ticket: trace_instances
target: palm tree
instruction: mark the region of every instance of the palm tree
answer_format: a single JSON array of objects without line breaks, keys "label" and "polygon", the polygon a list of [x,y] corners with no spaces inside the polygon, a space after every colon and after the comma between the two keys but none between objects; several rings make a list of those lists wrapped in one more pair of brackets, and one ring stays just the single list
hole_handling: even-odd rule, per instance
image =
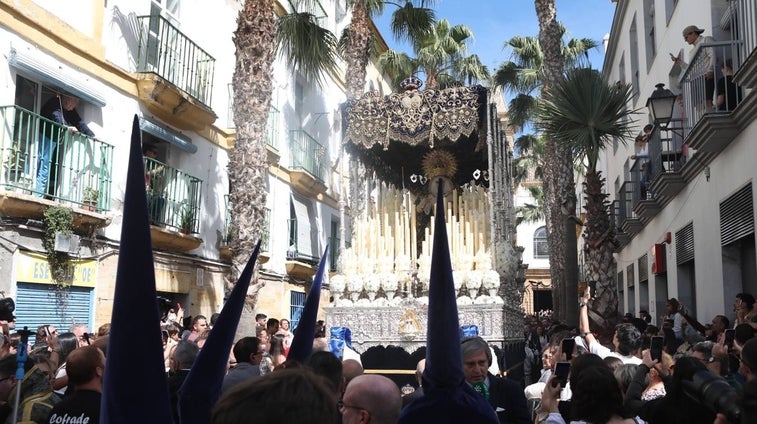
[{"label": "palm tree", "polygon": [[395,85],[404,78],[415,75],[420,72],[425,74],[425,85],[427,89],[444,88],[454,83],[469,84],[488,79],[489,75],[488,69],[481,62],[478,55],[467,55],[467,43],[473,39],[473,34],[469,27],[462,25],[451,26],[445,18],[435,23],[432,30],[412,40],[414,57],[392,50],[385,51],[379,58],[379,65],[385,72],[395,76]]},{"label": "palm tree", "polygon": [[[576,39],[564,40],[565,28],[557,22],[554,1],[535,0],[540,26],[539,37],[514,37],[505,44],[513,50],[513,60],[503,63],[493,75],[494,85],[503,86],[508,92],[516,94],[508,106],[511,126],[522,127],[532,121],[539,101],[539,95],[561,80],[564,67],[571,68],[588,60],[588,52],[599,44],[591,39]],[[553,287],[553,305],[556,316],[563,321],[577,320],[577,311],[568,294],[566,276],[571,278],[570,285],[577,285],[577,256],[571,234],[575,234],[573,220],[567,218],[572,216],[575,209],[575,194],[571,164],[570,151],[557,152],[554,140],[546,139],[543,153],[544,173],[543,184],[545,203],[545,217],[550,248],[550,271]],[[571,313],[569,318],[562,305],[567,306]]]},{"label": "palm tree", "polygon": [[[320,27],[312,13],[298,11],[296,3],[293,11],[279,18],[275,12],[273,2],[266,0],[245,0],[238,16],[234,40],[236,52],[236,63],[233,78],[234,98],[233,102],[236,131],[234,146],[230,153],[229,167],[231,219],[230,244],[232,255],[232,271],[226,286],[229,290],[241,272],[256,242],[263,234],[266,200],[265,181],[267,177],[266,129],[273,89],[272,85],[273,65],[277,53],[283,55],[288,63],[293,64],[293,72],[299,72],[312,81],[320,81],[324,71],[333,68],[335,61],[335,36]],[[236,335],[246,336],[254,333],[255,322],[251,315],[263,282],[256,278],[251,285],[243,314]]]},{"label": "palm tree", "polygon": [[[544,57],[538,37],[514,36],[505,43],[505,48],[512,49],[512,60],[502,63],[495,72],[493,76],[494,85],[502,87],[515,96],[510,102],[508,109],[510,124],[516,127],[521,127],[530,122],[535,115],[536,106],[544,77],[545,78]],[[599,45],[596,41],[586,38],[564,40],[565,28],[560,25],[561,37],[561,50],[565,62],[563,67],[571,68],[588,63],[588,52]]]},{"label": "palm tree", "polygon": [[394,36],[401,40],[413,40],[428,31],[436,20],[434,11],[428,7],[435,4],[435,0],[407,0],[402,4],[381,0],[348,0],[347,5],[352,11],[352,19],[344,34],[346,40],[345,44],[344,55],[347,66],[346,75],[347,95],[348,99],[353,100],[360,98],[364,92],[367,66],[371,56],[371,46],[373,38],[371,18],[382,14],[386,5],[390,4],[397,7],[392,16],[391,26]]},{"label": "palm tree", "polygon": [[603,190],[605,181],[597,167],[600,152],[615,138],[623,141],[632,136],[632,115],[637,112],[626,108],[633,98],[630,84],[607,84],[596,70],[580,68],[569,71],[564,80],[556,86],[544,97],[539,109],[538,121],[545,134],[569,147],[578,159],[586,163],[586,174],[584,184],[587,219],[583,235],[588,258],[586,263],[587,279],[597,281],[597,299],[592,306],[598,314],[593,316],[598,325],[607,330],[611,330],[617,318],[617,291],[613,269],[613,255],[616,245],[614,227],[609,220],[607,195]]},{"label": "palm tree", "polygon": [[542,187],[539,185],[531,185],[525,187],[533,200],[534,198],[535,204],[527,203],[522,206],[516,207],[516,226],[522,223],[533,223],[545,220],[544,219],[544,195]]}]

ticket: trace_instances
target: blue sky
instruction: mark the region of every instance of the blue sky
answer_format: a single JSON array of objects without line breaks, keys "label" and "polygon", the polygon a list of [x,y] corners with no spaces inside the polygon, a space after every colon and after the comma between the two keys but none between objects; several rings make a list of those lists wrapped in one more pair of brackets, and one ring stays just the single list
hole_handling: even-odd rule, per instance
[{"label": "blue sky", "polygon": [[[439,0],[435,8],[438,19],[445,18],[453,25],[464,24],[471,28],[475,37],[475,42],[469,45],[470,52],[478,54],[484,64],[492,71],[504,61],[509,59],[509,51],[503,51],[504,42],[515,35],[538,36],[538,25],[533,0]],[[616,4],[608,0],[556,0],[557,17],[566,27],[571,38],[591,38],[601,43],[603,36],[609,33]],[[374,20],[390,48],[400,50],[404,48],[394,40],[389,28],[390,16],[395,9],[390,4],[385,10],[384,15]],[[603,48],[598,48],[590,54],[590,60],[593,67],[600,69],[604,57]]]}]

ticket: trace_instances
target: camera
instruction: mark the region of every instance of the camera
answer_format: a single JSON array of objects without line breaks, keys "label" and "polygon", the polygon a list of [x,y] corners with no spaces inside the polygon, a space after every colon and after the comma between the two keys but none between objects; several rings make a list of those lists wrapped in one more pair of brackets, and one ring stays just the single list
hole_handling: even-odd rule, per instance
[{"label": "camera", "polygon": [[2,298],[0,301],[0,320],[11,322],[16,318],[13,313],[15,310],[15,304],[12,298]]},{"label": "camera", "polygon": [[157,302],[161,316],[165,316],[172,308],[175,312],[178,308],[178,305],[173,301],[165,297],[161,296],[157,296]]},{"label": "camera", "polygon": [[721,413],[725,415],[729,422],[736,423],[741,423],[741,408],[738,402],[738,393],[727,381],[709,371],[701,370],[694,374],[691,381],[683,381],[683,392],[694,401],[699,402],[712,411],[716,413]]}]

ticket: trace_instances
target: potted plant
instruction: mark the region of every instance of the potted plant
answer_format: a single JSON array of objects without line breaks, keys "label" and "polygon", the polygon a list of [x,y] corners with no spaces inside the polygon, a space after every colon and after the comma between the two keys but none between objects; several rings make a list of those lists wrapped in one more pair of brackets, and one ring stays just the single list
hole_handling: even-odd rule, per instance
[{"label": "potted plant", "polygon": [[84,210],[92,211],[96,211],[97,207],[99,195],[99,191],[91,187],[86,187],[83,191],[83,195],[82,200]]},{"label": "potted plant", "polygon": [[180,222],[180,233],[187,234],[191,233],[194,226],[195,217],[195,213],[194,209],[189,206],[185,204],[182,211]]}]

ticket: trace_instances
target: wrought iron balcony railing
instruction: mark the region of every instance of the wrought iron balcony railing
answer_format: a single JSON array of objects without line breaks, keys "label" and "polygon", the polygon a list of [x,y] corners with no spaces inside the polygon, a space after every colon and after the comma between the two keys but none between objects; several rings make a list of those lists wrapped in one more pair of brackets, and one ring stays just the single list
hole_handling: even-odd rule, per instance
[{"label": "wrought iron balcony railing", "polygon": [[2,127],[0,134],[0,149],[2,169],[0,182],[8,190],[13,190],[66,203],[72,206],[84,207],[99,211],[108,211],[110,206],[112,180],[113,146],[97,139],[69,129],[30,111],[17,106],[0,106],[0,120]]},{"label": "wrought iron balcony railing", "polygon": [[266,130],[266,143],[275,149],[279,150],[279,122],[280,112],[276,107],[271,106],[267,123]]},{"label": "wrought iron balcony railing", "polygon": [[691,60],[690,64],[686,65],[680,81],[682,87],[684,130],[687,136],[705,114],[710,113],[730,113],[743,100],[744,92],[741,87],[736,86],[731,78],[723,73],[723,66],[727,61],[731,63],[732,73],[737,72],[739,65],[739,46],[743,43],[739,40],[708,43],[702,43]]},{"label": "wrought iron balcony railing", "polygon": [[318,141],[303,130],[292,130],[290,133],[290,141],[291,169],[303,169],[322,182],[326,182],[326,172],[328,163],[328,159],[326,149]]},{"label": "wrought iron balcony railing", "polygon": [[148,211],[153,225],[168,227],[187,233],[199,233],[200,215],[199,217],[202,188],[202,180],[151,158],[145,158],[145,179],[147,194]]},{"label": "wrought iron balcony railing", "polygon": [[630,219],[636,218],[636,215],[633,210],[633,206],[639,201],[640,192],[639,187],[639,182],[631,180],[623,183],[618,194],[618,213],[620,222],[622,223]]},{"label": "wrought iron balcony railing", "polygon": [[166,19],[158,15],[138,16],[140,27],[137,72],[146,73],[154,73],[168,81],[207,106],[211,104],[214,72],[214,58],[179,30]]}]

